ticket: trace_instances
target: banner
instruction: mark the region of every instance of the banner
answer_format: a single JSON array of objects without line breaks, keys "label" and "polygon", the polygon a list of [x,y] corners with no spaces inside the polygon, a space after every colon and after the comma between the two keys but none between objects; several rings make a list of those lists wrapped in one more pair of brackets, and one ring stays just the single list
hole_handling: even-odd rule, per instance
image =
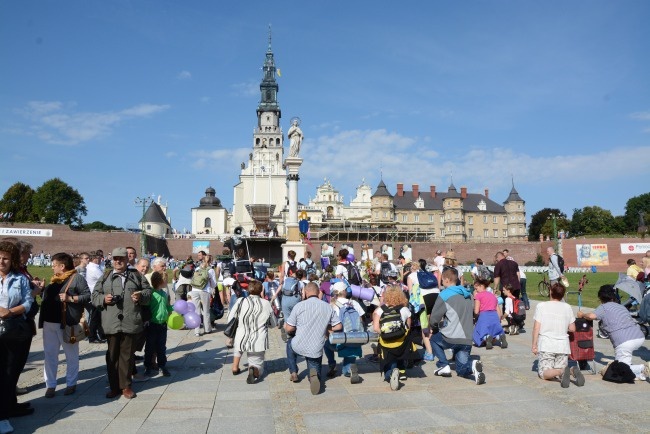
[{"label": "banner", "polygon": [[596,266],[608,266],[609,264],[607,244],[576,244],[577,262],[579,267]]},{"label": "banner", "polygon": [[52,237],[53,231],[52,229],[43,229],[21,228],[9,228],[5,227],[0,229],[0,236],[24,236],[47,237]]},{"label": "banner", "polygon": [[193,241],[192,249],[192,253],[195,254],[199,252],[199,251],[203,251],[207,254],[211,253],[210,252],[209,248],[210,246],[210,242],[208,241]]},{"label": "banner", "polygon": [[650,243],[621,243],[620,245],[622,254],[628,254],[645,255],[646,252],[650,250]]}]

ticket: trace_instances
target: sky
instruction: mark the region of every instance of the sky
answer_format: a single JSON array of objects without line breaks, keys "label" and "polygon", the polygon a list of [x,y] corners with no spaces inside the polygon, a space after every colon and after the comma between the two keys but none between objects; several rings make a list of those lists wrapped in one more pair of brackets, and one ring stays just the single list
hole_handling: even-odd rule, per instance
[{"label": "sky", "polygon": [[98,221],[121,227],[136,227],[143,211],[134,199],[161,195],[175,230],[191,229],[191,211],[211,185],[225,207],[232,210],[233,188],[251,149],[270,23],[276,65],[280,70],[278,98],[285,135],[292,117],[301,117],[304,136],[298,200],[306,204],[326,177],[341,192],[347,205],[363,179],[374,189],[382,178],[393,195],[399,183],[446,191],[450,183],[477,193],[488,187],[491,199],[503,203],[513,184],[526,203],[528,218],[544,207],[559,208],[570,217],[573,209],[596,205],[622,216],[627,199],[648,192],[647,175],[650,150],[650,1],[412,1],[244,2],[124,0],[0,1],[0,107],[0,195],[18,181],[35,188],[57,176],[81,193],[89,210],[84,222]]}]

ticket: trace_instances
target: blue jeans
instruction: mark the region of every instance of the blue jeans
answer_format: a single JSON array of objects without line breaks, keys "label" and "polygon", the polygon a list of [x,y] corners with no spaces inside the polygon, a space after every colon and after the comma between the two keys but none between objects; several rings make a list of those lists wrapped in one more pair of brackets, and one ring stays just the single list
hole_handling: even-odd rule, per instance
[{"label": "blue jeans", "polygon": [[389,382],[390,380],[391,374],[393,369],[398,368],[398,363],[399,362],[395,361],[391,363],[384,365],[384,380]]},{"label": "blue jeans", "polygon": [[[298,373],[297,358],[299,354],[295,353],[292,347],[292,338],[287,340],[286,346],[287,362],[289,369],[289,373]],[[319,381],[321,380],[322,356],[316,358],[304,357],[306,361],[308,370],[314,369],[316,370]]]},{"label": "blue jeans", "polygon": [[283,295],[281,301],[281,308],[285,322],[287,321],[293,308],[300,300],[300,296],[289,296]]},{"label": "blue jeans", "polygon": [[441,332],[433,334],[430,340],[434,354],[438,360],[436,364],[438,368],[440,368],[449,365],[444,349],[452,349],[454,356],[456,367],[456,371],[459,376],[465,377],[472,374],[470,357],[471,349],[471,345],[451,344],[445,341]]},{"label": "blue jeans", "polygon": [[158,324],[150,322],[145,332],[146,334],[145,355],[144,364],[145,368],[151,368],[152,360],[152,355],[155,353],[157,357],[157,363],[159,368],[165,367],[167,361],[166,354],[167,324]]},{"label": "blue jeans", "polygon": [[520,281],[521,290],[520,292],[521,298],[524,302],[525,307],[528,309],[530,308],[530,304],[526,289],[526,283],[527,279],[523,277]]},{"label": "blue jeans", "polygon": [[[328,341],[324,346],[324,350],[327,362],[329,368],[336,367],[337,361],[336,363],[335,352],[336,350],[334,345],[331,345]],[[343,357],[342,366],[342,375],[350,374],[350,366],[356,361],[356,357],[351,356],[349,357]]]}]

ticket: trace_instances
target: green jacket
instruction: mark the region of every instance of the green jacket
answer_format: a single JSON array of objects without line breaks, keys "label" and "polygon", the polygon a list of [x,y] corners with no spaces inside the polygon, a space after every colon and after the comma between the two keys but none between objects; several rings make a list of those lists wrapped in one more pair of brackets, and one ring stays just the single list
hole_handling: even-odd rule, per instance
[{"label": "green jacket", "polygon": [[[114,334],[121,333],[134,334],[141,333],[144,329],[142,316],[150,301],[152,293],[152,289],[147,280],[136,271],[126,270],[127,277],[123,288],[121,278],[112,271],[97,282],[92,293],[92,304],[100,310],[102,326],[105,334]],[[108,294],[123,296],[123,302],[111,305],[106,305],[103,298]],[[140,291],[141,298],[137,304],[132,301],[131,296],[135,291]]]},{"label": "green jacket", "polygon": [[166,324],[169,316],[173,309],[169,302],[169,297],[167,293],[161,289],[153,290],[150,302],[149,307],[151,314],[151,322],[158,324]]}]

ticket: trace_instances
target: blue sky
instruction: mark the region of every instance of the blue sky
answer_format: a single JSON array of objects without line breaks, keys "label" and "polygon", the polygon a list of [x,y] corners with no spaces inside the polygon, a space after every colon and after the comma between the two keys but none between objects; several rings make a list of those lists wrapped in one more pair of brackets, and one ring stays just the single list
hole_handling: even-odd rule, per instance
[{"label": "blue sky", "polygon": [[87,222],[98,220],[118,226],[136,225],[142,212],[133,199],[153,194],[168,203],[173,227],[190,229],[190,209],[197,205],[207,186],[213,186],[224,205],[230,208],[241,164],[251,151],[269,22],[272,26],[276,65],[281,69],[279,100],[285,134],[292,116],[300,116],[304,135],[299,199],[305,203],[326,176],[348,201],[363,178],[374,188],[382,177],[393,194],[397,182],[445,191],[451,181],[476,193],[488,188],[492,199],[502,202],[508,197],[512,177],[530,215],[545,207],[558,207],[571,216],[573,208],[596,205],[622,215],[627,198],[648,192],[646,177],[650,147],[650,1],[442,1],[420,2],[370,1],[290,2],[138,1],[0,1],[0,147],[3,156],[0,174],[0,193],[19,180],[35,189],[48,179],[59,177],[82,193],[88,209]]}]

